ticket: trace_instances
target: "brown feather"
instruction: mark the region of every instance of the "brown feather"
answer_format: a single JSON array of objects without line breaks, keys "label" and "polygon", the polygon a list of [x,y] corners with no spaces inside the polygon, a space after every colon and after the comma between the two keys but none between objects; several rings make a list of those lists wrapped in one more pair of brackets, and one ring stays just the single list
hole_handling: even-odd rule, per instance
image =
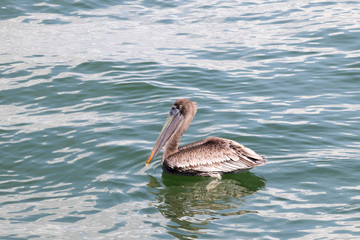
[{"label": "brown feather", "polygon": [[212,172],[218,172],[225,173],[234,172],[247,169],[264,164],[265,163],[265,159],[257,154],[253,151],[231,140],[224,139],[222,138],[210,137],[203,140],[180,147],[178,152],[175,153],[165,159],[165,164],[170,168],[180,172],[186,172],[188,171],[201,173]]}]

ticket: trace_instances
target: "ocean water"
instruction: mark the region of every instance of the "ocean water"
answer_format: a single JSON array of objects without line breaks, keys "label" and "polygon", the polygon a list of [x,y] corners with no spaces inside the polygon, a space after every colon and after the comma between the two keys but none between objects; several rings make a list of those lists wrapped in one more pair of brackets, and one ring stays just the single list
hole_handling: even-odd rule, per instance
[{"label": "ocean water", "polygon": [[[93,0],[61,1],[4,1],[0,5],[0,239],[360,239],[360,40],[360,1],[291,0],[285,1],[138,1]],[[162,173],[159,156],[146,168],[144,164],[151,151],[173,102],[179,98],[188,98],[198,103],[198,111],[191,126],[182,138],[182,144],[213,136],[228,138],[241,143],[268,158],[268,164],[243,173],[226,175],[219,181],[206,177],[192,177],[174,176]]]}]

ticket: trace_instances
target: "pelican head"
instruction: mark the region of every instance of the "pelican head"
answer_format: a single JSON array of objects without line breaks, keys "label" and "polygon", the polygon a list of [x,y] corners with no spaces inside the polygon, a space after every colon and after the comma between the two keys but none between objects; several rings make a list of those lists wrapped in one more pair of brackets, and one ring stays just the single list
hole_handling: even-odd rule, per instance
[{"label": "pelican head", "polygon": [[[172,106],[165,123],[151,153],[145,164],[148,165],[152,159],[156,157],[156,155],[160,152],[162,148],[174,133],[178,131],[186,122],[186,116],[192,115],[192,117],[195,115],[196,109],[196,103],[193,102],[187,99],[177,99]],[[188,124],[189,125],[192,119],[192,118]]]}]

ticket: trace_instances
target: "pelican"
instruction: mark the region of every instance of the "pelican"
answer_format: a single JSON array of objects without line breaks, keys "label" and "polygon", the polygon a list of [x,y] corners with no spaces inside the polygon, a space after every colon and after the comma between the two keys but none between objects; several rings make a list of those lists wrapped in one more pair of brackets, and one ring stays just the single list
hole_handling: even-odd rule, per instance
[{"label": "pelican", "polygon": [[221,178],[221,175],[227,173],[233,173],[246,170],[265,164],[267,160],[264,156],[259,155],[252,150],[232,140],[216,137],[210,137],[179,147],[179,143],[182,136],[190,125],[196,113],[197,109],[196,103],[186,99],[178,99],[172,106],[168,116],[150,155],[146,162],[146,167],[154,157],[155,158],[165,144],[161,162],[162,170],[171,174],[184,175],[210,176],[212,177]]}]

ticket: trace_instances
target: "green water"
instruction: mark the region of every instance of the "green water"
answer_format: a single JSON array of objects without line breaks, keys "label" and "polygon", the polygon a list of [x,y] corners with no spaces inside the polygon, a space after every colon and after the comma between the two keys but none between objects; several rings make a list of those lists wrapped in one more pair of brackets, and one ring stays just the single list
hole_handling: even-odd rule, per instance
[{"label": "green water", "polygon": [[[135,1],[131,2],[103,1],[54,1],[30,2],[2,1],[0,7],[0,239],[343,239],[360,239],[360,184],[359,177],[360,89],[360,3],[356,1],[258,1],[247,2],[227,1]],[[189,98],[198,104],[197,115],[182,139],[183,144],[213,136],[232,139],[268,157],[268,163],[249,172],[227,175],[219,181],[205,177],[181,177],[162,173],[159,156],[148,167],[144,166],[173,102],[179,98]]]}]

